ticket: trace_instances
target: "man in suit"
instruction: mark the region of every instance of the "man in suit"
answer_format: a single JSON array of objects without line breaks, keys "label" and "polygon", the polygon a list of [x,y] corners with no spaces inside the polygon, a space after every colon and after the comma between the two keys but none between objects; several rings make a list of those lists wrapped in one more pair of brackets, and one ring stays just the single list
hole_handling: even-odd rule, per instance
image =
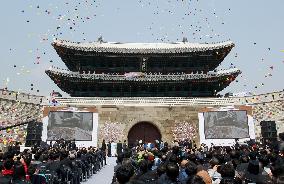
[{"label": "man in suit", "polygon": [[280,139],[279,144],[279,152],[280,150],[283,155],[284,151],[284,132],[280,133],[279,134],[279,141]]},{"label": "man in suit", "polygon": [[124,140],[123,146],[123,150],[126,150],[128,146],[127,145],[126,140]]},{"label": "man in suit", "polygon": [[103,138],[101,149],[102,151],[106,151],[106,144],[104,139]]},{"label": "man in suit", "polygon": [[117,144],[117,155],[121,154],[122,152],[122,144],[120,140],[119,141]]},{"label": "man in suit", "polygon": [[104,165],[106,165],[106,144],[104,138],[102,144],[101,149],[104,162]]},{"label": "man in suit", "polygon": [[108,149],[108,157],[111,157],[111,142],[109,141],[107,145]]}]

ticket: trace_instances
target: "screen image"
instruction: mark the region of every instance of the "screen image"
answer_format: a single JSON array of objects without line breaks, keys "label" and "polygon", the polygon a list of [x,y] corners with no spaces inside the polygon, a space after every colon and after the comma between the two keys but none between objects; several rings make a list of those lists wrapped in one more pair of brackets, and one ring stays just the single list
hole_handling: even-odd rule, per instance
[{"label": "screen image", "polygon": [[52,111],[54,112],[49,112],[48,118],[47,135],[47,140],[58,140],[63,138],[63,139],[67,140],[86,141],[91,141],[92,139],[93,123],[93,113],[89,112],[81,112],[59,111]]},{"label": "screen image", "polygon": [[215,111],[213,112],[204,112],[204,123],[205,130],[204,128],[205,138],[208,139],[228,139],[245,138],[249,138],[249,131],[247,115],[246,111]]}]

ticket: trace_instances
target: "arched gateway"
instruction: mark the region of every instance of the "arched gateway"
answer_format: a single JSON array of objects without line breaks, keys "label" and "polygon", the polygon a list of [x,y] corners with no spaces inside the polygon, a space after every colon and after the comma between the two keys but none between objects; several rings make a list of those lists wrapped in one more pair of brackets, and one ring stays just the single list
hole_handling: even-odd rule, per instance
[{"label": "arched gateway", "polygon": [[137,140],[141,140],[145,143],[154,143],[156,139],[157,140],[161,140],[161,134],[159,129],[153,124],[149,122],[144,122],[144,121],[136,124],[129,130],[128,137],[128,143],[131,147],[135,145],[136,142],[137,144]]}]

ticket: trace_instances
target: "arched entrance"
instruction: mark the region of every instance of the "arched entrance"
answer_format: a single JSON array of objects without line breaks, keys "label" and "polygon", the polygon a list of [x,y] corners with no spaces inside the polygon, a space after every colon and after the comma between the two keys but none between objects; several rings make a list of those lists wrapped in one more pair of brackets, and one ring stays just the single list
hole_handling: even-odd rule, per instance
[{"label": "arched entrance", "polygon": [[128,137],[128,143],[130,147],[134,146],[137,141],[141,140],[145,143],[154,143],[156,139],[157,140],[161,140],[161,134],[159,129],[153,124],[152,123],[143,121],[136,124],[129,130]]}]

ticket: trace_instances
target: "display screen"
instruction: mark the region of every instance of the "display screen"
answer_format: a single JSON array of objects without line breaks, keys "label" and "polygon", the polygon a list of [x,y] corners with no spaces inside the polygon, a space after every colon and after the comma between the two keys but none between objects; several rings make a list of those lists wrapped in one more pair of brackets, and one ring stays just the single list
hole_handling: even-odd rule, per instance
[{"label": "display screen", "polygon": [[80,112],[60,111],[49,112],[47,131],[47,140],[58,140],[63,138],[63,139],[67,140],[86,141],[91,141],[92,139],[93,123],[93,113],[89,112]]},{"label": "display screen", "polygon": [[204,123],[205,138],[208,139],[224,139],[249,138],[249,129],[248,125],[247,112],[245,111],[215,111],[213,112],[204,112]]}]

